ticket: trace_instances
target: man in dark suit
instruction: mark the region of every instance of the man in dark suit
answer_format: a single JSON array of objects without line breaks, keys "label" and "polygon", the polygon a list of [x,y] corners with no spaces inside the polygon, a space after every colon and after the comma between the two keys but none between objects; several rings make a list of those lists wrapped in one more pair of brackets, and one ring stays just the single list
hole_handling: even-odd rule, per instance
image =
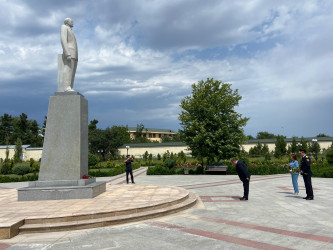
[{"label": "man in dark suit", "polygon": [[126,180],[127,184],[129,184],[129,180],[128,176],[130,173],[132,183],[135,184],[133,176],[131,163],[135,161],[129,156],[131,155],[127,155],[127,157],[125,161],[124,160],[126,167]]},{"label": "man in dark suit", "polygon": [[239,200],[248,200],[249,187],[250,177],[251,176],[244,163],[235,159],[232,159],[231,161],[232,165],[236,166],[236,170],[240,179],[243,183],[244,191],[244,196]]},{"label": "man in dark suit", "polygon": [[306,192],[307,196],[302,199],[310,200],[313,200],[314,198],[313,192],[311,179],[312,173],[310,166],[311,162],[310,157],[307,156],[305,150],[300,150],[300,155],[302,156],[300,170],[301,175],[303,175],[304,185],[305,183]]}]

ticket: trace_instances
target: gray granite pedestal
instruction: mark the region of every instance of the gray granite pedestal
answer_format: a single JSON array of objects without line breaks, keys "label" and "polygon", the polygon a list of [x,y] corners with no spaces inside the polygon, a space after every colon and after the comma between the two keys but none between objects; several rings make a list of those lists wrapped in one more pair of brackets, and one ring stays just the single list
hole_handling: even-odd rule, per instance
[{"label": "gray granite pedestal", "polygon": [[50,97],[42,157],[38,181],[29,183],[29,187],[18,189],[18,201],[37,200],[79,199],[82,198],[93,198],[106,190],[106,183],[97,183],[95,178],[89,179],[82,179],[84,175],[88,175],[88,101],[80,93],[73,91],[67,92],[56,92],[55,95]]}]

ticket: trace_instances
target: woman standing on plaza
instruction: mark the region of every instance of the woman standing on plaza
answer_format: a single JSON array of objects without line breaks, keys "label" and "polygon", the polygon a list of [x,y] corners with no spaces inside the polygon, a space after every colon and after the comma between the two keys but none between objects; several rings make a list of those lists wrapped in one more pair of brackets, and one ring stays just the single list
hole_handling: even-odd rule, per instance
[{"label": "woman standing on plaza", "polygon": [[294,153],[291,157],[291,161],[289,165],[291,175],[292,179],[292,183],[294,188],[294,194],[297,195],[299,194],[298,182],[299,170],[299,164],[297,160],[297,158],[295,154]]}]

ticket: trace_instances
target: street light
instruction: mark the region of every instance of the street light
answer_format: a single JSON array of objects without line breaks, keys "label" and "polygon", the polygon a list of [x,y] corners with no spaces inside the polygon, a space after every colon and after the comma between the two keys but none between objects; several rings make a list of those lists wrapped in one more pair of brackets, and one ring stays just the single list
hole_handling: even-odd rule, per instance
[{"label": "street light", "polygon": [[317,141],[319,141],[315,138],[312,139],[313,145],[314,155],[315,157],[317,163],[318,156],[317,155]]},{"label": "street light", "polygon": [[127,157],[128,153],[130,146],[126,146],[127,151],[127,155],[126,155]]},{"label": "street light", "polygon": [[101,149],[102,150],[98,150],[98,152],[100,155],[100,169],[101,167],[101,161],[103,150]]},{"label": "street light", "polygon": [[298,147],[298,151],[300,151],[302,144],[301,143],[297,143],[296,146]]}]

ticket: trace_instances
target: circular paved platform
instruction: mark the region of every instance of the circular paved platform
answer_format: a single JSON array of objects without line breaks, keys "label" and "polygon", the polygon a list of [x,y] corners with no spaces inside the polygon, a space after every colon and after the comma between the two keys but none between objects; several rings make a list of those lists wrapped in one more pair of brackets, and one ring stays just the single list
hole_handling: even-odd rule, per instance
[{"label": "circular paved platform", "polygon": [[[54,200],[32,201],[17,201],[17,189],[6,189],[0,190],[0,228],[7,228],[21,221],[17,227],[20,232],[40,232],[44,230],[48,231],[67,230],[112,225],[128,221],[125,219],[139,220],[163,215],[170,211],[177,211],[190,205],[195,202],[196,198],[189,202],[187,201],[190,197],[190,192],[180,187],[175,187],[151,185],[132,185],[134,184],[112,185],[108,184],[105,192],[94,198],[90,199]],[[1,238],[9,238],[15,235],[7,236],[4,232],[0,234]],[[11,233],[16,235],[16,232]]]}]

